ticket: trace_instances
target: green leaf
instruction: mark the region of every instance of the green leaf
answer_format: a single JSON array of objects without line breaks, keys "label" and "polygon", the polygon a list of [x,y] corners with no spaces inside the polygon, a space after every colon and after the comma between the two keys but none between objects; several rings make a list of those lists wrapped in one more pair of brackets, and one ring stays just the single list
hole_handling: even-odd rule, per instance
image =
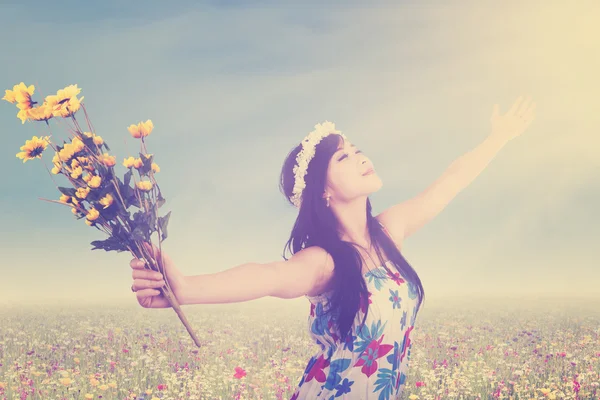
[{"label": "green leaf", "polygon": [[122,241],[114,237],[110,237],[105,240],[101,240],[90,242],[94,247],[90,250],[103,249],[106,251],[118,251],[116,252],[128,251],[126,245]]},{"label": "green leaf", "polygon": [[150,239],[146,233],[143,227],[139,226],[138,226],[133,230],[132,235],[134,239],[134,240],[139,242],[142,241],[149,241]]},{"label": "green leaf", "polygon": [[132,169],[129,169],[127,173],[125,173],[124,178],[124,185],[129,187],[132,176],[132,173],[133,175]]},{"label": "green leaf", "polygon": [[76,189],[72,188],[60,187],[58,187],[59,191],[64,194],[68,196],[75,197]]},{"label": "green leaf", "polygon": [[168,232],[167,228],[171,212],[170,210],[164,217],[160,217],[158,218],[158,222],[160,229],[162,238],[161,242],[165,240],[168,236]]},{"label": "green leaf", "polygon": [[166,200],[167,199],[164,199],[160,190],[157,185],[158,190],[157,203],[156,203],[158,208],[165,204]]},{"label": "green leaf", "polygon": [[139,153],[142,161],[142,167],[138,170],[140,175],[143,176],[143,175],[147,175],[150,170],[151,170],[151,166],[153,161],[154,155],[151,155],[148,159],[143,153]]}]

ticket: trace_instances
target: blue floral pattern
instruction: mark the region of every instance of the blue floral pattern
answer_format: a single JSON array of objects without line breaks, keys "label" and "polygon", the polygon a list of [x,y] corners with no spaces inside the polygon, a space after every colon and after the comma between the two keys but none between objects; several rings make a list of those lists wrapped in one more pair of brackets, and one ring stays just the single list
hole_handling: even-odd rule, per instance
[{"label": "blue floral pattern", "polygon": [[[363,275],[370,294],[367,304],[360,308],[347,339],[343,344],[333,329],[334,325],[329,316],[324,314],[329,292],[316,296],[306,296],[311,305],[308,321],[310,335],[321,348],[309,361],[301,379],[290,400],[310,399],[321,400],[370,399],[384,400],[399,399],[405,387],[410,357],[411,342],[410,335],[413,329],[418,311],[418,302],[416,286],[403,278],[389,260],[386,264],[389,272],[382,266]],[[364,326],[360,326],[367,306],[369,311]]]}]

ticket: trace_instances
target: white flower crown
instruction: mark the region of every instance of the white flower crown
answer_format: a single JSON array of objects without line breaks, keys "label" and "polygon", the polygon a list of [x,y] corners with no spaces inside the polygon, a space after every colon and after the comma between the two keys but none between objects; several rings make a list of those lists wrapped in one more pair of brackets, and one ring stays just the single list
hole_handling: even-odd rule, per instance
[{"label": "white flower crown", "polygon": [[345,139],[347,139],[345,135],[340,131],[335,129],[335,124],[326,120],[324,123],[315,125],[315,130],[309,133],[302,141],[302,149],[296,157],[296,164],[293,170],[295,177],[295,182],[293,191],[293,195],[290,200],[298,208],[300,208],[302,201],[302,193],[306,185],[304,177],[307,173],[308,165],[314,156],[316,146],[322,139],[330,134],[339,134]]}]

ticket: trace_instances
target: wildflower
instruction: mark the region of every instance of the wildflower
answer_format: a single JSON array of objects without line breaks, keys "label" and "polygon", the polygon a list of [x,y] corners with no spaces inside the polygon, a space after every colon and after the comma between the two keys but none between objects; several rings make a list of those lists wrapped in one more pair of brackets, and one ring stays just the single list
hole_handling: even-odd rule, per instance
[{"label": "wildflower", "polygon": [[85,98],[78,99],[77,96],[81,90],[77,85],[71,85],[63,89],[58,90],[56,95],[50,95],[45,98],[45,102],[52,108],[54,117],[62,117],[64,118],[72,116],[75,112],[79,110],[81,101]]},{"label": "wildflower", "polygon": [[60,381],[59,382],[65,386],[70,386],[73,381],[69,378],[62,378],[58,380]]},{"label": "wildflower", "polygon": [[100,204],[104,206],[103,209],[105,209],[110,206],[113,202],[114,201],[113,196],[109,193],[101,199],[99,201]]},{"label": "wildflower", "polygon": [[127,168],[132,168],[134,165],[135,161],[134,157],[130,156],[130,157],[124,159],[123,164],[124,167]]},{"label": "wildflower", "polygon": [[98,158],[100,162],[101,163],[108,167],[114,166],[116,163],[116,157],[114,156],[110,156],[109,154],[105,153],[104,154],[98,157]]},{"label": "wildflower", "polygon": [[234,376],[236,379],[240,379],[246,376],[246,372],[240,367],[236,367],[235,370],[236,371],[234,375]]},{"label": "wildflower", "polygon": [[88,213],[86,217],[88,220],[92,221],[96,220],[99,216],[99,212],[93,207],[88,211]]},{"label": "wildflower", "polygon": [[128,129],[131,135],[135,138],[139,138],[148,136],[152,131],[153,129],[153,125],[152,121],[149,119],[145,122],[141,122],[136,125],[133,124],[128,127]]},{"label": "wildflower", "polygon": [[34,107],[28,110],[28,115],[29,119],[36,121],[46,121],[53,118],[53,111],[51,106],[45,102],[43,104],[37,107]]},{"label": "wildflower", "polygon": [[102,138],[93,133],[89,132],[83,132],[82,134],[88,138],[94,139],[93,140],[94,144],[98,145],[98,146],[103,144],[104,142]]},{"label": "wildflower", "polygon": [[76,190],[76,196],[82,199],[85,199],[87,195],[90,191],[91,189],[88,187],[81,187]]},{"label": "wildflower", "polygon": [[136,169],[140,169],[143,165],[143,160],[142,162],[141,158],[136,158],[134,161],[134,166]]},{"label": "wildflower", "polygon": [[24,164],[27,161],[37,157],[37,158],[41,158],[43,152],[46,148],[49,143],[49,136],[41,137],[33,136],[32,140],[27,140],[25,145],[20,148],[21,152],[16,154],[16,157],[23,159]]},{"label": "wildflower", "polygon": [[136,187],[140,190],[145,191],[150,191],[152,188],[153,187],[151,182],[149,181],[141,181],[136,183]]},{"label": "wildflower", "polygon": [[16,101],[17,106],[20,110],[17,115],[18,118],[22,120],[23,125],[28,118],[29,120],[29,111],[32,107],[33,101],[32,103],[31,97],[34,93],[35,88],[34,85],[26,86],[22,81],[19,85],[14,85],[13,90],[5,90],[5,95],[2,99],[14,104]]},{"label": "wildflower", "polygon": [[152,166],[152,171],[155,173],[160,172],[160,168],[156,163],[152,163],[151,168]]},{"label": "wildflower", "polygon": [[98,188],[100,185],[102,180],[100,176],[94,176],[92,177],[91,177],[88,183],[88,186],[92,188]]},{"label": "wildflower", "polygon": [[70,176],[74,179],[78,179],[81,175],[83,172],[82,168],[78,166],[79,167],[74,168],[71,173]]}]

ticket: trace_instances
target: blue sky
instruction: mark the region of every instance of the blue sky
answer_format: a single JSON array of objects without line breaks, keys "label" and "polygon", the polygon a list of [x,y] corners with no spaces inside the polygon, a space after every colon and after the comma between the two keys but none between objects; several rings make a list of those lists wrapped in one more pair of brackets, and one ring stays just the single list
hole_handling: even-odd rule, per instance
[{"label": "blue sky", "polygon": [[[347,3],[344,7],[304,2],[302,6],[271,2],[107,2],[93,3],[72,2],[0,4],[2,91],[22,81],[36,86],[35,100],[77,83],[96,131],[109,145],[123,175],[122,159],[136,153],[138,143],[130,137],[126,126],[150,119],[156,125],[147,145],[162,170],[156,177],[167,200],[162,212],[172,211],[165,248],[183,272],[190,275],[216,272],[247,262],[279,261],[297,213],[278,191],[278,178],[285,156],[318,123],[329,119],[369,156],[384,184],[371,198],[375,214],[424,190],[457,158],[478,145],[490,133],[490,116],[495,102],[504,113],[520,94],[532,94],[537,104],[535,121],[523,135],[508,143],[475,182],[460,193],[438,217],[404,242],[404,255],[421,276],[428,297],[549,295],[554,297],[597,294],[600,227],[593,217],[600,199],[599,117],[595,95],[599,91],[598,28],[592,24],[600,15],[600,6],[592,4],[502,2],[495,4],[470,1],[373,3],[368,7]],[[48,132],[42,124],[20,123],[15,106],[3,101],[0,106],[2,187],[0,212],[3,258],[0,269],[4,280],[0,301],[21,303],[135,301],[131,291],[130,253],[90,252],[90,242],[104,236],[74,218],[67,208],[37,199],[60,197],[40,160],[23,163],[14,156],[28,138]],[[64,125],[53,123],[54,137],[67,138]]]}]

